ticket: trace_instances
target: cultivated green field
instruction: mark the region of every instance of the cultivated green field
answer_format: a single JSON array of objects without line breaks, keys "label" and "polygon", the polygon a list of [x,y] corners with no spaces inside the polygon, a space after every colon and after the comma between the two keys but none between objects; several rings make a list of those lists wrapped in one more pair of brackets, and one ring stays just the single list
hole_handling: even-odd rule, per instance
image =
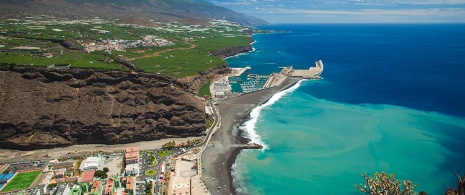
[{"label": "cultivated green field", "polygon": [[210,88],[211,82],[209,79],[200,89],[197,95],[200,97],[209,96],[211,96]]},{"label": "cultivated green field", "polygon": [[18,173],[2,190],[2,192],[13,190],[27,189],[33,183],[36,178],[40,175],[41,171],[32,171],[30,172],[26,172]]},{"label": "cultivated green field", "polygon": [[[71,68],[88,68],[100,70],[125,70],[120,61],[116,62],[116,57],[132,63],[145,72],[156,72],[171,75],[179,78],[194,75],[215,66],[225,65],[225,61],[217,57],[209,55],[211,52],[220,49],[249,44],[249,37],[243,35],[242,31],[245,27],[225,24],[218,24],[209,27],[197,26],[184,26],[178,23],[163,23],[160,28],[154,28],[115,24],[109,21],[103,21],[99,23],[94,23],[87,21],[78,22],[60,21],[55,21],[43,19],[38,19],[37,23],[31,21],[10,23],[6,21],[0,24],[0,64],[42,66],[46,66],[54,64],[71,64]],[[71,50],[63,47],[63,41],[74,43],[77,47],[82,47],[81,43],[92,43],[104,40],[138,40],[147,35],[153,35],[173,42],[175,45],[159,47],[155,46],[132,48],[127,48],[121,51],[115,50],[108,53],[102,50],[89,53],[79,50]],[[20,50],[16,47],[32,47],[37,48],[30,50]],[[53,54],[47,58],[46,54]]]}]

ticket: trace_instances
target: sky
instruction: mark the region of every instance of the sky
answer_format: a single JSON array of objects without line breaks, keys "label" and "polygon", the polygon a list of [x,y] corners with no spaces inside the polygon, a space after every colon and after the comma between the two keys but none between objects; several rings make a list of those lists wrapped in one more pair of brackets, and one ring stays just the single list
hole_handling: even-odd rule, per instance
[{"label": "sky", "polygon": [[465,0],[205,0],[220,6],[265,20],[271,23],[465,23]]}]

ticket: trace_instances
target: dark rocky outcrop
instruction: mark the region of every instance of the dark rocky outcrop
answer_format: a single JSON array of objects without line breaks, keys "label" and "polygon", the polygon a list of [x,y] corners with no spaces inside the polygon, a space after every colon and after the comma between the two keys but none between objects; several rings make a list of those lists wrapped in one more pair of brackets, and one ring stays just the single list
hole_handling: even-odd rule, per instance
[{"label": "dark rocky outcrop", "polygon": [[50,70],[43,68],[20,67],[0,70],[0,143],[0,147],[27,150],[90,143],[117,144],[179,136],[200,135],[205,129],[205,117],[202,102],[191,94],[186,92],[190,86],[168,76],[154,74],[119,72],[98,72],[91,70],[74,69],[68,70]]},{"label": "dark rocky outcrop", "polygon": [[222,49],[214,51],[210,53],[211,55],[216,56],[223,59],[229,57],[237,55],[243,53],[249,52],[253,50],[253,48],[249,45],[245,46],[239,46],[227,48]]},{"label": "dark rocky outcrop", "polygon": [[231,70],[225,63],[225,65],[213,67],[205,71],[201,72],[194,76],[186,77],[179,80],[189,87],[190,85],[189,90],[191,93],[197,93],[200,88],[209,80],[211,80],[215,78],[215,77],[219,75],[223,75],[231,72]]},{"label": "dark rocky outcrop", "polygon": [[255,143],[250,143],[248,144],[247,144],[243,146],[242,146],[238,148],[247,149],[263,149],[263,145]]},{"label": "dark rocky outcrop", "polygon": [[64,47],[71,50],[81,50],[83,49],[82,45],[81,45],[75,41],[69,40],[66,40],[58,42]]}]

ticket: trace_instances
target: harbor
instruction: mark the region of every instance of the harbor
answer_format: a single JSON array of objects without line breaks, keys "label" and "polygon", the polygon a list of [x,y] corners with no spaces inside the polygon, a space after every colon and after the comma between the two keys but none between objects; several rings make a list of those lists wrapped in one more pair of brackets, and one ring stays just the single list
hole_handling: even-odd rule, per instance
[{"label": "harbor", "polygon": [[295,77],[303,79],[322,79],[321,75],[324,69],[323,61],[319,60],[315,62],[315,66],[308,69],[294,69],[293,66],[281,67],[279,68],[283,69],[278,73],[273,73],[269,75],[250,74],[246,72],[252,68],[249,66],[242,68],[231,68],[231,73],[224,77],[212,83],[210,90],[212,94],[212,98],[215,100],[227,99],[239,96],[243,94],[250,93],[261,90],[275,87],[280,86],[285,79],[289,77]]}]

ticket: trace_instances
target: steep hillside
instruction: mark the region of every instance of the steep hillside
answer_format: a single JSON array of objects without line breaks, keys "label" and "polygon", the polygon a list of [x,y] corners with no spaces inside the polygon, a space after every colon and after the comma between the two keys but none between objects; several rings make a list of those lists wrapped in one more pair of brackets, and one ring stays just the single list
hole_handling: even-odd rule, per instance
[{"label": "steep hillside", "polygon": [[59,17],[71,17],[75,18],[90,17],[100,17],[110,19],[124,19],[130,17],[143,17],[157,21],[178,21],[182,19],[191,17],[205,19],[225,19],[248,26],[267,24],[266,21],[232,11],[228,9],[211,4],[202,0],[20,0],[0,0],[0,16],[7,18],[22,15],[40,14],[53,15]]},{"label": "steep hillside", "polygon": [[23,68],[17,67],[13,69],[0,70],[0,144],[0,148],[29,149],[48,148],[75,144],[94,143],[115,144],[182,136],[199,135],[206,129],[204,108],[202,102],[186,91],[188,86],[170,77],[154,74],[119,72],[96,72],[92,70],[75,69],[58,71],[53,71],[43,68]]}]

